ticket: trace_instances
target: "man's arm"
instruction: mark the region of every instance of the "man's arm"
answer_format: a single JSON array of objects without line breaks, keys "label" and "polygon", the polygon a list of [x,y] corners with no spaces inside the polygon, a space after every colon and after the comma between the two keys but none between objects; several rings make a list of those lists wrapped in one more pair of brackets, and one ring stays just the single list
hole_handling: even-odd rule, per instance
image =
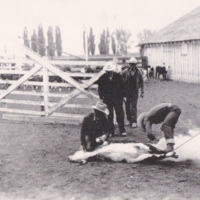
[{"label": "man's arm", "polygon": [[108,121],[106,117],[103,121],[102,128],[103,126],[103,131],[101,136],[97,137],[96,140],[97,143],[102,143],[108,139],[110,135],[110,133],[108,131]]},{"label": "man's arm", "polygon": [[103,100],[104,96],[103,98],[104,92],[103,80],[101,79],[103,79],[102,76],[101,76],[98,81],[98,88],[99,98]]},{"label": "man's arm", "polygon": [[141,91],[141,95],[140,95],[143,99],[144,93],[144,80],[141,72],[140,71],[141,70],[137,70],[139,71],[139,81]]},{"label": "man's arm", "polygon": [[150,121],[146,121],[145,126],[146,124],[146,129],[147,135],[152,134],[152,125]]},{"label": "man's arm", "polygon": [[88,121],[87,117],[84,117],[82,124],[81,131],[81,137],[80,135],[81,144],[83,147],[83,149],[86,145],[86,143],[85,136],[87,135],[88,129]]},{"label": "man's arm", "polygon": [[127,80],[128,73],[128,69],[124,69],[121,74],[124,84]]},{"label": "man's arm", "polygon": [[152,132],[152,125],[150,121],[148,119],[146,122],[146,130],[148,138],[152,141],[155,140],[155,137]]},{"label": "man's arm", "polygon": [[119,74],[119,79],[121,87],[121,89],[123,97],[125,97],[126,96],[125,83],[121,74]]},{"label": "man's arm", "polygon": [[118,82],[119,86],[119,92],[123,95],[121,96],[126,97],[126,91],[125,82],[125,78],[124,74],[115,74],[117,82]]},{"label": "man's arm", "polygon": [[106,117],[104,124],[104,133],[107,137],[107,139],[110,135],[108,127],[108,119]]}]

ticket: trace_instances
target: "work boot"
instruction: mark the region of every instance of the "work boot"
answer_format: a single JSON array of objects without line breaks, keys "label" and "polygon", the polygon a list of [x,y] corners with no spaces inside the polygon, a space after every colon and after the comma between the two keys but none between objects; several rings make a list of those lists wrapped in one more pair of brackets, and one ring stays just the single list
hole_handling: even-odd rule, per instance
[{"label": "work boot", "polygon": [[127,133],[125,132],[124,131],[121,135],[125,137],[126,135],[127,137]]},{"label": "work boot", "polygon": [[165,149],[166,153],[173,151],[174,151],[174,143],[168,143],[167,146],[166,151]]},{"label": "work boot", "polygon": [[130,127],[135,128],[137,127],[137,123],[133,122],[135,123],[132,123],[132,126]]},{"label": "work boot", "polygon": [[124,124],[127,126],[131,126],[131,122],[129,121],[128,121]]}]

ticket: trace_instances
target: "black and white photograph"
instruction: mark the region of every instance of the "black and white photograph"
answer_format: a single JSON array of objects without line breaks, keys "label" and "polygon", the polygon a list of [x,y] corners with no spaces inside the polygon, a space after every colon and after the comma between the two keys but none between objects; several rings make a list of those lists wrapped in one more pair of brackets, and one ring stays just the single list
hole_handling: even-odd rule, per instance
[{"label": "black and white photograph", "polygon": [[200,81],[200,0],[194,0],[7,0],[0,0],[0,11],[1,15],[0,26],[0,200],[189,200],[200,200]]}]

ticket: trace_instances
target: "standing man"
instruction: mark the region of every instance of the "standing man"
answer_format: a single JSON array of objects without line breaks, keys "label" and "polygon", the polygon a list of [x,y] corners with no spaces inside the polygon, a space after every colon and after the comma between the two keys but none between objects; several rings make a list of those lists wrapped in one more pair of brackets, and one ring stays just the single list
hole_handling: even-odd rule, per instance
[{"label": "standing man", "polygon": [[143,98],[144,94],[144,82],[142,74],[138,68],[136,67],[137,61],[135,57],[132,57],[128,62],[130,66],[130,67],[126,69],[122,72],[122,76],[124,81],[126,93],[126,98],[125,102],[126,114],[128,122],[127,125],[129,125],[133,128],[136,128],[137,126],[137,106],[139,89],[141,89],[140,97]]},{"label": "standing man", "polygon": [[116,117],[119,127],[120,135],[125,136],[127,135],[126,132],[124,125],[124,114],[123,107],[124,91],[125,93],[123,81],[121,75],[118,73],[114,72],[115,68],[115,65],[111,62],[107,62],[104,68],[104,69],[106,73],[101,76],[98,81],[98,90],[100,99],[102,99],[105,104],[106,104],[109,111],[108,120],[108,126],[109,132],[113,137],[114,135],[114,125],[113,121],[114,115],[114,109],[116,113]]},{"label": "standing man", "polygon": [[154,134],[152,132],[152,124],[157,124],[162,123],[161,129],[164,133],[165,139],[167,144],[166,153],[174,150],[174,129],[179,117],[181,113],[181,109],[176,105],[174,105],[170,103],[162,103],[150,109],[147,113],[145,112],[141,114],[138,118],[137,125],[138,123],[138,128],[144,132],[147,132],[147,136],[152,142],[155,138]]},{"label": "standing man", "polygon": [[94,111],[93,113],[89,113],[88,115],[84,117],[81,129],[81,135],[80,137],[82,149],[85,151],[91,151],[95,150],[95,148],[102,144],[107,139],[109,135],[108,130],[108,125],[107,116],[109,113],[109,112],[106,105],[105,104],[101,102],[96,102],[98,103],[94,106],[93,107]]}]

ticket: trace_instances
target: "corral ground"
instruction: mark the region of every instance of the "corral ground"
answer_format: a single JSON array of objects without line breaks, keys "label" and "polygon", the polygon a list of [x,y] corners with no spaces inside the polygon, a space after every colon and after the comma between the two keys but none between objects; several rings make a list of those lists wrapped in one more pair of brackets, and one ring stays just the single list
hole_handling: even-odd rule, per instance
[{"label": "corral ground", "polygon": [[[81,165],[77,163],[69,163],[68,156],[74,154],[79,148],[80,143],[79,138],[80,126],[70,125],[49,124],[21,122],[0,120],[1,131],[0,136],[0,199],[33,199],[42,200],[47,199],[51,200],[64,199],[142,199],[200,199],[200,165],[190,160],[179,162],[169,161],[165,162],[145,163],[135,163],[129,164],[125,163],[103,162],[90,162],[85,165]],[[189,127],[200,127],[200,106],[199,102],[200,98],[199,85],[169,81],[160,81],[152,80],[145,83],[145,95],[143,99],[139,99],[138,108],[138,113],[146,111],[151,107],[162,102],[171,102],[181,106],[182,112],[175,131],[175,135],[182,134],[187,134]],[[144,142],[148,142],[146,136],[137,129],[132,129],[127,127],[128,138],[113,138],[114,141],[124,140],[129,141]],[[158,139],[164,136],[159,131],[159,126],[154,127]]]}]

